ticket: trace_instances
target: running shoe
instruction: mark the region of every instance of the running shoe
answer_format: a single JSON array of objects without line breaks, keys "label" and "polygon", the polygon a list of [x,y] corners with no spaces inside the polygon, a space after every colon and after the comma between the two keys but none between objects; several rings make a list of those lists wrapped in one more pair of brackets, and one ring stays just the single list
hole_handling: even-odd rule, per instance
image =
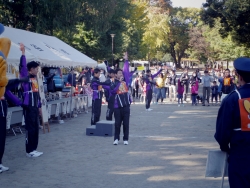
[{"label": "running shoe", "polygon": [[42,154],[37,153],[33,151],[34,152],[26,153],[26,155],[27,157],[34,158],[38,157]]},{"label": "running shoe", "polygon": [[32,151],[38,154],[43,155],[43,152],[39,152],[35,150],[36,151]]},{"label": "running shoe", "polygon": [[6,167],[1,164],[0,165],[0,173],[6,171],[10,170],[9,169],[9,167]]}]

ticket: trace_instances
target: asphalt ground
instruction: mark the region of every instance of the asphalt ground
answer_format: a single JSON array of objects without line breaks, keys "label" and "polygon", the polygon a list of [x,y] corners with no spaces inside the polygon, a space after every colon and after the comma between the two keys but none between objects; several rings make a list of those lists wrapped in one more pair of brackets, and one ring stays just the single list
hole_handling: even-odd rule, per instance
[{"label": "asphalt ground", "polygon": [[[43,135],[41,131],[39,142],[38,151],[43,151],[45,154],[37,158],[27,158],[25,152],[25,139],[24,135],[8,136],[6,146],[5,154],[3,160],[3,164],[10,167],[10,171],[0,174],[0,188],[27,188],[31,187],[42,188],[124,188],[132,187],[155,188],[213,188],[220,187],[220,178],[205,178],[205,169],[208,151],[220,149],[214,138],[216,118],[219,106],[202,107],[201,105],[195,106],[191,106],[191,104],[185,104],[185,107],[178,107],[176,103],[173,104],[165,101],[165,104],[159,105],[152,105],[153,111],[149,112],[145,111],[145,105],[137,102],[131,106],[130,129],[130,134],[129,145],[125,146],[121,140],[118,146],[113,146],[113,137],[104,137],[86,136],[86,129],[90,124],[90,119],[91,113],[85,114],[81,114],[76,118],[70,119],[66,119],[64,124],[51,123],[51,132]],[[105,119],[105,114],[107,106],[103,106],[101,119]],[[226,178],[225,188],[229,187]]]}]

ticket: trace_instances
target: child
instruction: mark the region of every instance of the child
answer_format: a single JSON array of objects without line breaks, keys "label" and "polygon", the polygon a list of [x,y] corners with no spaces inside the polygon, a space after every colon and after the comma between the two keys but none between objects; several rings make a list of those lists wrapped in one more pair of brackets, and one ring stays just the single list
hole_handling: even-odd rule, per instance
[{"label": "child", "polygon": [[183,107],[184,106],[183,103],[183,99],[184,87],[183,83],[182,85],[179,78],[178,83],[178,91],[177,89],[178,95],[177,94],[178,100],[178,106],[179,108],[181,103]]},{"label": "child", "polygon": [[218,92],[219,88],[216,81],[214,81],[213,84],[212,88],[211,86],[212,94],[212,103],[213,105],[213,100],[214,98],[217,105],[218,101]]},{"label": "child", "polygon": [[196,72],[193,72],[192,76],[190,80],[191,90],[192,106],[197,105],[196,101],[198,93],[199,86],[198,81],[199,83]]}]

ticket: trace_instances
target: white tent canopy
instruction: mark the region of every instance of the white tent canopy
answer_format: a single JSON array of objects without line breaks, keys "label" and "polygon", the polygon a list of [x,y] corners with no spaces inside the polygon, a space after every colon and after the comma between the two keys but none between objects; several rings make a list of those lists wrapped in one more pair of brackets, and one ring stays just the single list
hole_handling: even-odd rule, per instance
[{"label": "white tent canopy", "polygon": [[7,62],[15,67],[18,67],[20,59],[21,53],[19,49],[19,44],[22,43],[25,45],[27,62],[32,60],[39,61],[42,65],[49,66],[67,67],[88,66],[96,66],[97,62],[58,39],[56,37],[39,34],[23,30],[7,27],[5,27],[5,30],[1,36],[1,37],[5,37],[9,38],[12,42],[10,52],[8,57]]}]

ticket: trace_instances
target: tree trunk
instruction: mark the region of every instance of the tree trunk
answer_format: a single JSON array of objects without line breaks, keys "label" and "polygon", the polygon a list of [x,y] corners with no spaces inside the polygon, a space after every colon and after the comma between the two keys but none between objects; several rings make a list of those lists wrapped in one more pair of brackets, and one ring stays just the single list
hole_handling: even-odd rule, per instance
[{"label": "tree trunk", "polygon": [[229,61],[226,61],[227,65],[227,70],[229,67]]}]

